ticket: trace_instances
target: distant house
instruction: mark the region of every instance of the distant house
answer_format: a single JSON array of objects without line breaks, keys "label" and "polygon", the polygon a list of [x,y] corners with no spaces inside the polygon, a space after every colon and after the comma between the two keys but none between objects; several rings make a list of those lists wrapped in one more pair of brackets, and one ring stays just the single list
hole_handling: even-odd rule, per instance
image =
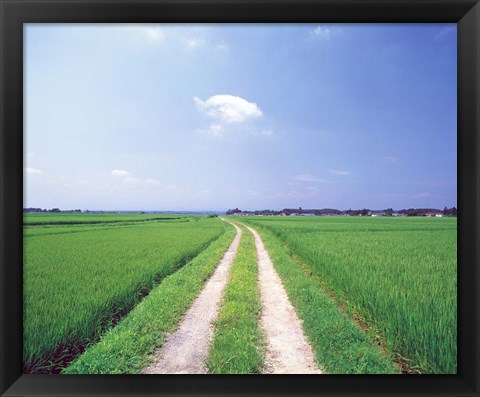
[{"label": "distant house", "polygon": [[428,212],[424,214],[426,215],[424,216],[431,217],[443,217],[443,214],[439,212]]}]

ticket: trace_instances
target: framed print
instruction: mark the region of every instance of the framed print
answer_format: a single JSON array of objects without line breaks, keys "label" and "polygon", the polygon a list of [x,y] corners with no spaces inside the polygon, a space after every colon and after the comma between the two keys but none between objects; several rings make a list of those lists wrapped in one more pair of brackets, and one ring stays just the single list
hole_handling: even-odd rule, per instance
[{"label": "framed print", "polygon": [[1,1],[1,275],[1,395],[191,395],[210,394],[263,395],[479,395],[478,313],[479,135],[480,6],[477,1],[255,1],[97,1]]}]

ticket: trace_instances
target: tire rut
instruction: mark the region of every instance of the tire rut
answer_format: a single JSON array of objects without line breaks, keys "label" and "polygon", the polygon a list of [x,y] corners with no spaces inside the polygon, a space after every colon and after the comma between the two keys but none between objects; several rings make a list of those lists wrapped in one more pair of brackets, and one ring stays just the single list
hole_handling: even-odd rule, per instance
[{"label": "tire rut", "polygon": [[155,363],[144,369],[144,374],[204,374],[208,372],[205,364],[213,334],[213,323],[217,318],[223,293],[229,277],[231,265],[236,255],[242,233],[238,227],[232,224],[237,229],[237,234],[214,272],[205,284],[201,292],[183,318],[176,331],[168,335],[165,344],[154,353]]},{"label": "tire rut", "polygon": [[320,374],[323,372],[316,363],[312,349],[303,331],[302,324],[289,300],[281,280],[275,269],[268,253],[258,233],[250,227],[246,226],[253,235],[255,240],[259,270],[259,280],[262,304],[261,325],[266,338],[267,345],[266,349],[264,369],[262,373],[267,374]]}]

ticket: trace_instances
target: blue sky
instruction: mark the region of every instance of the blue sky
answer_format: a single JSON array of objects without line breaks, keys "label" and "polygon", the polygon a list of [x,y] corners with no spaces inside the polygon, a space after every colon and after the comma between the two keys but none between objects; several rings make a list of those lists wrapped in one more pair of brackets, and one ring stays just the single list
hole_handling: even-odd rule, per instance
[{"label": "blue sky", "polygon": [[25,146],[24,155],[25,207],[103,210],[194,210],[311,208],[368,209],[457,206],[456,24],[364,24],[212,25],[174,24],[72,25],[26,24],[25,31]]}]

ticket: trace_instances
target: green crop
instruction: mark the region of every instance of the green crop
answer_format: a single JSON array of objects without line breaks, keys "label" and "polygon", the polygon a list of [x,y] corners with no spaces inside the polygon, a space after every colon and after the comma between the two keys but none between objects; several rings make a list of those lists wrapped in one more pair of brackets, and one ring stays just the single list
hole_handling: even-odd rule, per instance
[{"label": "green crop", "polygon": [[143,368],[153,362],[153,352],[164,344],[166,332],[172,332],[177,326],[182,317],[201,290],[205,282],[215,269],[235,235],[235,230],[231,225],[224,223],[226,232],[180,270],[167,277],[115,327],[107,331],[101,338],[99,343],[93,344],[68,367],[61,373],[70,374],[132,374],[141,373]]},{"label": "green crop", "polygon": [[396,361],[412,372],[449,374],[456,373],[457,339],[457,226],[455,218],[415,218],[303,217],[278,218],[273,217],[244,219],[261,232],[267,230],[286,246],[292,256],[298,258],[317,283],[334,295],[336,301],[346,308],[350,315],[359,319],[370,327],[371,332],[381,336],[388,354],[395,355]]},{"label": "green crop", "polygon": [[196,217],[189,222],[147,221],[128,225],[108,226],[54,226],[36,227],[34,231],[27,230],[24,240],[24,372],[46,372],[57,371],[82,351],[85,345],[97,340],[100,335],[124,316],[161,280],[178,269],[202,251],[214,240],[224,234],[228,225],[216,218]]}]

